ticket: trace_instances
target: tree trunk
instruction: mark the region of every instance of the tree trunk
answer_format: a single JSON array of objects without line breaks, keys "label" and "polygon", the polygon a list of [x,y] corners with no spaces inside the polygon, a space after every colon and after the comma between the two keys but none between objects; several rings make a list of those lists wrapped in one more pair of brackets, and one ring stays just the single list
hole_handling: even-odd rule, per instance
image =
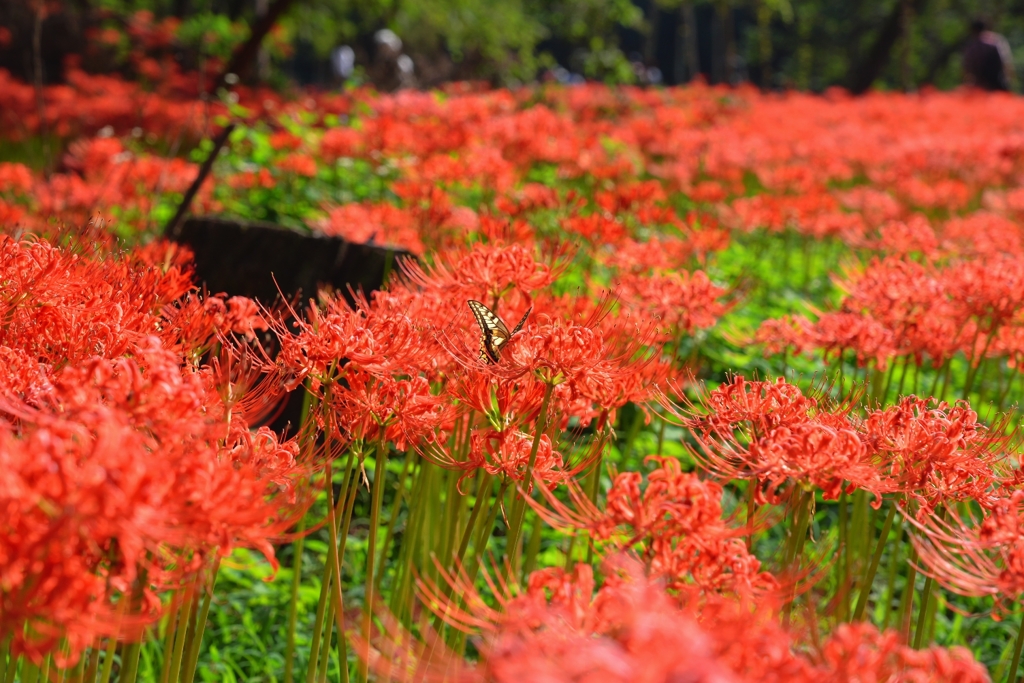
[{"label": "tree trunk", "polygon": [[691,81],[697,78],[700,74],[700,70],[698,46],[698,38],[696,14],[693,2],[685,2],[683,6],[683,26],[685,33],[685,38],[684,43],[687,68],[687,79]]},{"label": "tree trunk", "polygon": [[771,89],[771,69],[772,51],[771,28],[771,9],[766,0],[759,0],[757,8],[757,18],[759,45],[760,79],[761,87],[766,90]]},{"label": "tree trunk", "polygon": [[889,61],[894,46],[903,33],[903,27],[908,6],[913,13],[920,13],[927,0],[901,0],[895,6],[886,19],[879,32],[874,43],[863,60],[852,71],[848,82],[850,91],[854,94],[862,94],[867,91],[882,72]]}]

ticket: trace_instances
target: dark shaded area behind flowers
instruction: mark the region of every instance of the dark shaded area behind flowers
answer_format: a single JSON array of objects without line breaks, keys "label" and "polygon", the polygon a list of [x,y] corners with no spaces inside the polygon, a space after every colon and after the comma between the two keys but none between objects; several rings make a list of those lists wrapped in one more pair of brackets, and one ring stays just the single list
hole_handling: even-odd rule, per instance
[{"label": "dark shaded area behind flowers", "polygon": [[[975,94],[812,98],[706,88],[654,91],[592,87],[383,96],[360,91],[293,101],[245,92],[237,105],[179,105],[110,80],[154,116],[140,137],[130,107],[111,109],[82,73],[74,90],[47,89],[42,116],[68,139],[62,170],[47,177],[20,163],[0,163],[3,277],[2,517],[0,609],[0,663],[34,673],[54,667],[126,680],[214,678],[395,677],[417,671],[426,679],[513,681],[538,671],[555,680],[856,680],[861,677],[980,681],[1016,668],[1021,520],[1015,419],[1000,415],[1021,398],[1018,371],[1022,257],[1020,102]],[[285,308],[197,291],[186,251],[149,238],[196,170],[145,138],[200,133],[201,113],[248,119],[197,201],[196,209],[306,223],[354,241],[401,245],[421,257],[392,274],[387,290],[349,302],[336,291]],[[493,365],[483,363],[469,299],[483,302],[509,324],[533,311]],[[259,428],[284,390],[305,390],[304,421],[284,437]],[[1,93],[23,117],[9,137],[39,133],[35,101],[14,81]],[[992,129],[980,135],[966,113],[989,106]],[[271,558],[284,539],[275,580],[252,550]],[[115,233],[137,245],[115,249]]]}]

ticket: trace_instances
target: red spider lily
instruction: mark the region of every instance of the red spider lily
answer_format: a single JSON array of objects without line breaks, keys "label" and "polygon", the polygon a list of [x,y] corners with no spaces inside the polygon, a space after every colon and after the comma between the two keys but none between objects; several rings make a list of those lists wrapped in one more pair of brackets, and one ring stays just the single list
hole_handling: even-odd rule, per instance
[{"label": "red spider lily", "polygon": [[[282,443],[267,429],[252,434],[242,420],[225,412],[207,375],[182,370],[177,357],[151,338],[133,349],[133,359],[91,359],[55,372],[52,391],[43,406],[29,406],[4,391],[0,432],[4,485],[0,500],[4,521],[0,528],[0,553],[5,566],[17,569],[5,574],[0,614],[17,651],[37,659],[64,637],[72,647],[71,661],[97,636],[130,635],[158,616],[157,591],[175,587],[215,552],[225,554],[238,545],[249,545],[274,558],[269,540],[289,528],[311,501],[300,484],[310,473],[297,459],[298,446],[293,442]],[[117,596],[139,592],[142,598],[125,613],[115,609]]]},{"label": "red spider lily", "polygon": [[495,376],[483,370],[468,370],[456,374],[451,378],[446,389],[448,395],[458,400],[459,404],[469,410],[476,411],[485,417],[488,423],[493,429],[501,431],[510,426],[528,424],[536,420],[543,400],[544,390],[543,383],[523,377],[511,380]]},{"label": "red spider lily", "polygon": [[429,332],[410,315],[398,306],[404,298],[396,299],[389,294],[378,294],[370,304],[363,296],[356,299],[355,308],[339,297],[327,298],[323,309],[311,305],[306,321],[294,321],[299,333],[293,334],[281,323],[273,323],[282,348],[275,362],[287,388],[293,388],[308,376],[312,382],[312,389],[317,390],[321,384],[331,384],[344,373],[346,365],[350,363],[378,375],[402,374],[411,375],[431,366]]},{"label": "red spider lily", "polygon": [[768,355],[792,351],[798,355],[820,348],[826,361],[835,356],[841,359],[848,352],[853,351],[858,366],[863,367],[872,361],[878,369],[885,369],[896,354],[896,343],[892,332],[870,316],[859,313],[832,312],[824,314],[815,323],[802,316],[784,316],[780,319],[764,321],[755,335],[755,341],[763,345]]},{"label": "red spider lily", "polygon": [[862,434],[884,476],[893,488],[921,505],[921,515],[928,513],[938,504],[949,501],[986,501],[990,496],[989,490],[1002,481],[1000,466],[1013,438],[1006,435],[1004,425],[998,424],[990,428],[978,423],[977,414],[963,401],[951,406],[943,402],[911,396],[903,398],[894,406],[870,412],[863,423]]},{"label": "red spider lily", "polygon": [[623,304],[634,310],[642,311],[651,318],[658,319],[669,335],[667,340],[676,341],[681,334],[692,334],[695,330],[711,327],[730,307],[720,300],[728,291],[713,284],[702,270],[691,273],[681,271],[661,275],[646,276],[626,275],[620,279],[618,292]]},{"label": "red spider lily", "polygon": [[911,537],[925,572],[956,593],[968,596],[992,596],[1001,612],[1011,609],[1024,589],[1024,492],[1015,489],[1008,495],[987,501],[980,516],[949,506],[943,515],[917,516],[911,520],[919,531]]},{"label": "red spider lily", "polygon": [[[482,469],[492,475],[499,475],[512,481],[524,481],[535,438],[534,435],[511,429],[503,431],[489,429],[484,431],[474,431],[470,438],[470,443],[466,463],[456,463],[458,467],[471,471]],[[565,469],[562,455],[553,448],[550,438],[546,435],[541,435],[534,460],[533,473],[536,479],[549,485],[568,480],[572,473]]]},{"label": "red spider lily", "polygon": [[624,559],[608,564],[609,579],[597,593],[591,567],[578,564],[571,573],[558,569],[535,571],[522,595],[514,595],[506,586],[494,586],[501,602],[501,611],[489,609],[472,586],[464,586],[465,609],[458,609],[429,586],[421,587],[429,605],[450,624],[466,630],[481,631],[481,660],[475,667],[450,661],[422,671],[422,680],[432,680],[436,673],[456,671],[457,680],[484,681],[542,680],[549,681],[664,681],[686,676],[688,680],[714,682],[736,681],[725,662],[716,661],[718,640],[689,613],[680,609],[658,584],[645,579],[636,564]]},{"label": "red spider lily", "polygon": [[851,293],[843,303],[844,310],[864,313],[892,332],[897,353],[914,355],[918,360],[926,353],[937,363],[943,362],[959,347],[958,334],[962,327],[962,321],[954,319],[941,281],[926,267],[911,261],[889,257],[880,261],[874,261],[856,281],[845,285]]},{"label": "red spider lily", "polygon": [[920,216],[915,216],[906,222],[898,221],[889,222],[879,228],[879,250],[883,251],[896,256],[903,257],[917,253],[926,258],[934,257],[938,250],[938,240],[934,231],[925,219]]},{"label": "red spider lily", "polygon": [[477,245],[468,250],[460,250],[438,257],[432,266],[422,266],[418,263],[406,262],[402,268],[410,282],[428,291],[443,291],[449,297],[463,301],[470,299],[480,300],[498,314],[497,303],[513,292],[528,303],[532,292],[545,288],[555,281],[568,263],[569,246],[565,245],[546,263],[539,262],[534,256],[531,249],[518,245]]},{"label": "red spider lily", "polygon": [[119,357],[146,335],[156,334],[160,327],[160,309],[183,294],[185,286],[181,269],[172,266],[165,271],[149,267],[131,258],[92,260],[58,249],[45,242],[17,242],[7,237],[0,237],[0,277],[7,283],[0,306],[0,316],[4,321],[4,345],[24,350],[53,365],[72,364],[83,358],[98,354],[107,357]]},{"label": "red spider lily", "polygon": [[405,450],[409,445],[422,439],[443,441],[447,437],[437,431],[450,423],[450,407],[444,398],[432,394],[427,379],[417,376],[401,381],[388,376],[376,376],[362,370],[348,369],[345,373],[343,386],[334,385],[324,397],[328,408],[333,412],[332,425],[346,440],[360,443],[391,442],[400,450]]},{"label": "red spider lily", "polygon": [[663,399],[667,408],[694,436],[698,445],[693,454],[701,465],[717,477],[753,479],[757,481],[756,498],[759,502],[778,502],[783,491],[791,484],[811,485],[822,490],[825,498],[837,498],[844,489],[858,487],[879,494],[890,489],[872,459],[873,454],[849,414],[851,402],[826,408],[783,380],[749,382],[740,376],[701,397],[701,407],[692,405],[682,410]]},{"label": "red spider lily", "polygon": [[997,328],[1004,324],[1024,306],[1024,259],[1006,256],[993,256],[982,260],[970,261],[956,265],[944,273],[947,289],[952,293],[956,307],[964,318],[973,317],[977,322],[980,332],[990,334]]},{"label": "red spider lily", "polygon": [[865,623],[841,624],[823,647],[820,657],[824,676],[820,680],[850,683],[857,681],[917,681],[932,683],[987,683],[990,679],[986,668],[974,659],[970,651],[963,647],[943,648],[933,646],[924,650],[916,650],[902,643],[899,635],[896,631],[878,632],[872,625]]},{"label": "red spider lily", "polygon": [[1009,255],[1015,257],[1024,257],[1024,244],[1018,223],[1000,215],[984,211],[979,211],[963,217],[953,217],[942,226],[940,234],[945,251],[967,257],[987,257]]},{"label": "red spider lily", "polygon": [[585,497],[578,486],[569,485],[571,507],[544,490],[545,504],[530,503],[542,517],[557,528],[576,528],[589,530],[594,540],[607,544],[611,550],[632,549],[639,553],[649,574],[661,578],[673,590],[686,592],[695,588],[702,592],[718,592],[745,595],[774,591],[779,585],[771,575],[761,570],[759,562],[738,538],[744,532],[732,528],[722,519],[721,486],[712,482],[701,481],[695,474],[681,472],[679,462],[672,458],[651,456],[646,460],[658,463],[659,467],[647,476],[648,484],[641,492],[642,475],[635,472],[622,473],[615,477],[608,492],[605,510],[599,510]]},{"label": "red spider lily", "polygon": [[464,578],[444,575],[458,587],[466,607],[458,608],[435,587],[424,583],[420,588],[428,606],[453,627],[480,634],[476,643],[481,657],[476,664],[461,662],[432,636],[421,646],[390,619],[390,631],[373,645],[361,642],[360,653],[371,661],[377,674],[386,680],[516,681],[525,679],[551,681],[744,681],[752,683],[787,681],[850,683],[855,680],[906,680],[938,682],[982,683],[989,680],[984,668],[964,648],[915,650],[901,644],[897,632],[880,633],[868,624],[843,625],[813,654],[799,654],[793,638],[775,620],[771,607],[717,597],[700,605],[674,600],[656,583],[645,577],[635,561],[619,556],[604,563],[605,583],[598,589],[590,566],[578,565],[571,571],[552,569],[535,572],[522,592],[489,579],[489,586],[501,607],[492,609]]}]

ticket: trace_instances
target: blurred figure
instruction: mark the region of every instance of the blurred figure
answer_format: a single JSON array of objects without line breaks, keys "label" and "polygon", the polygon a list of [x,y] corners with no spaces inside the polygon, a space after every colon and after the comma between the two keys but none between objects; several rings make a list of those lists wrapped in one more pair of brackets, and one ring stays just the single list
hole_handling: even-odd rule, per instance
[{"label": "blurred figure", "polygon": [[966,83],[990,91],[1008,91],[1015,78],[1009,44],[1003,36],[990,30],[984,20],[974,20],[971,25],[971,36],[964,50],[963,59],[964,79]]},{"label": "blurred figure", "polygon": [[346,45],[342,45],[335,48],[332,52],[330,57],[334,79],[336,83],[342,86],[352,77],[355,71],[355,53],[352,47]]},{"label": "blurred figure", "polygon": [[415,87],[416,83],[414,72],[414,64],[412,58],[403,53],[403,43],[400,37],[391,30],[385,28],[376,32],[374,36],[375,51],[370,66],[369,73],[372,81],[377,88],[383,91],[390,92],[402,88]]}]

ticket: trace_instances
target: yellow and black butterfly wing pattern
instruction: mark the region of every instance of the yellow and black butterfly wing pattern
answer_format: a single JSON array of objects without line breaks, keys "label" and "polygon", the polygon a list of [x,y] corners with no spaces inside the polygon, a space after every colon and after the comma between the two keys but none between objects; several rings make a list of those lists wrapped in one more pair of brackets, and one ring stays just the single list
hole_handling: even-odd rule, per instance
[{"label": "yellow and black butterfly wing pattern", "polygon": [[520,331],[532,310],[532,305],[524,315],[512,331],[510,337],[515,335],[516,333]]},{"label": "yellow and black butterfly wing pattern", "polygon": [[497,364],[500,360],[500,349],[516,333],[521,329],[530,311],[525,314],[511,333],[502,320],[481,302],[469,299],[468,304],[481,330],[480,353],[480,359],[486,363]]}]

